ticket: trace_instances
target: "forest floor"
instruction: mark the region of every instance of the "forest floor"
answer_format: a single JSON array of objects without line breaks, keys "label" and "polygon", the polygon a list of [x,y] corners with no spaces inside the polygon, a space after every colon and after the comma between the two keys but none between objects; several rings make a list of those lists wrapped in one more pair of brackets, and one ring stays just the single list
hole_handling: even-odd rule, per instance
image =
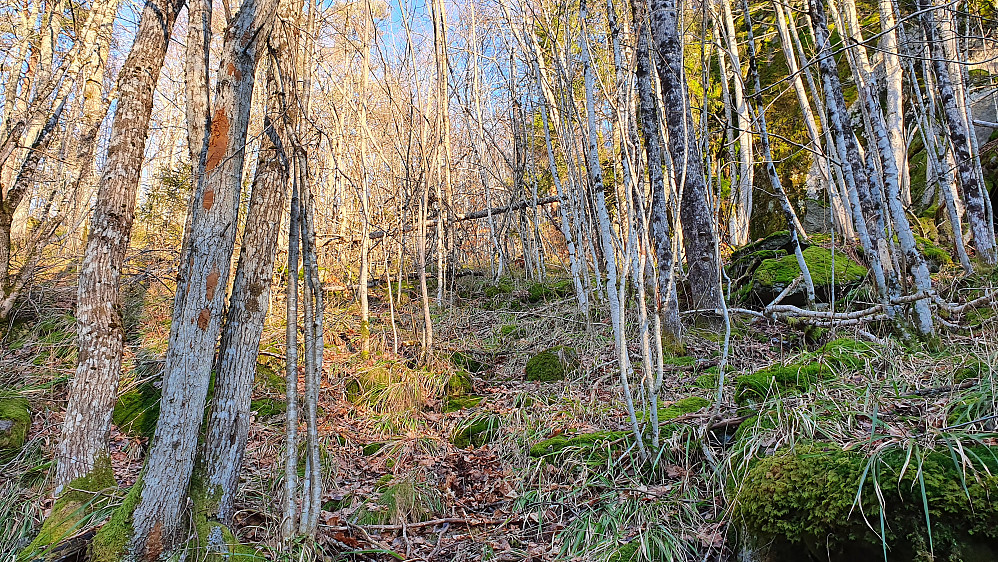
[{"label": "forest floor", "polygon": [[[954,422],[954,406],[973,398],[994,408],[998,316],[992,307],[974,311],[969,332],[942,335],[940,344],[858,343],[850,329],[814,332],[758,319],[734,318],[722,403],[714,406],[722,339],[710,332],[691,330],[684,339],[686,354],[667,361],[660,413],[666,411],[662,445],[652,463],[639,461],[621,388],[611,328],[604,310],[583,315],[558,282],[537,285],[521,279],[494,283],[485,276],[459,276],[450,305],[434,309],[435,356],[422,367],[414,362],[416,335],[399,327],[419,322],[417,292],[407,286],[390,309],[383,284],[372,297],[374,351],[368,359],[361,357],[358,313],[349,296],[332,294],[326,310],[324,377],[318,406],[325,494],[317,541],[281,553],[277,538],[284,467],[284,320],[268,321],[254,392],[254,413],[234,527],[238,538],[271,559],[441,560],[728,560],[732,555],[731,514],[741,478],[752,459],[793,443],[820,440],[868,451],[957,439],[992,444],[994,424],[978,411],[962,425]],[[26,446],[14,457],[0,460],[0,553],[26,543],[51,505],[49,474],[75,355],[72,288],[67,284],[38,293],[4,337],[0,385],[29,398],[33,419]],[[170,294],[157,284],[149,283],[129,294],[125,395],[154,388],[169,332]],[[112,442],[112,465],[122,489],[133,483],[140,469],[151,425],[139,416],[154,400],[116,416]],[[578,366],[563,381],[525,381],[524,366],[539,351],[567,344]],[[792,369],[816,363],[833,375],[755,384],[752,375],[775,365]],[[965,299],[981,292],[977,285],[953,282],[951,297]],[[100,524],[109,510],[101,510],[75,533]],[[631,356],[640,357],[636,330],[631,330]],[[718,422],[705,434],[708,419]]]}]

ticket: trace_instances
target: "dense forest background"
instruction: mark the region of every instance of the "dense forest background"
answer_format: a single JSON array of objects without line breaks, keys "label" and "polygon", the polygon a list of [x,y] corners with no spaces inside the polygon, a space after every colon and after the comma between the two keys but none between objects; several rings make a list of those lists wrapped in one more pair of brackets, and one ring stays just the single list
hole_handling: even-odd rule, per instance
[{"label": "dense forest background", "polygon": [[998,200],[998,14],[991,0],[606,0],[334,1],[258,0],[11,0],[0,12],[0,561],[276,560],[923,561],[998,559],[998,323],[998,250],[993,209]]}]

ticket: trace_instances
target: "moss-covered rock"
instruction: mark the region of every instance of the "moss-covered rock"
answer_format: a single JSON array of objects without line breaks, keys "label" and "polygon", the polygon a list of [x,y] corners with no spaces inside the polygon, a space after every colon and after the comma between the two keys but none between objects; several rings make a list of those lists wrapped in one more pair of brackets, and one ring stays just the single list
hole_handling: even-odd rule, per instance
[{"label": "moss-covered rock", "polygon": [[622,431],[598,431],[576,435],[558,435],[541,441],[532,446],[529,451],[529,456],[536,458],[542,458],[553,463],[559,463],[569,457],[578,459],[584,463],[594,465],[601,465],[606,463],[613,455],[618,454],[625,448],[631,433]]},{"label": "moss-covered rock", "polygon": [[525,367],[525,373],[527,381],[536,381],[545,382],[565,379],[566,375],[574,371],[579,365],[578,354],[574,349],[566,346],[556,346],[543,351],[530,358]]},{"label": "moss-covered rock", "polygon": [[115,405],[112,415],[112,420],[119,430],[130,435],[151,438],[154,434],[159,415],[161,391],[153,381],[146,381],[134,389],[122,394]]},{"label": "moss-covered rock", "polygon": [[20,451],[26,441],[31,424],[31,416],[27,399],[17,395],[0,395],[0,453],[7,453]]},{"label": "moss-covered rock", "polygon": [[[854,261],[845,254],[838,251],[834,253],[826,248],[813,246],[802,251],[813,281],[816,299],[820,302],[826,302],[832,294],[833,279],[836,295],[842,295],[846,291],[858,285],[867,275],[867,268]],[[794,254],[790,253],[782,257],[762,260],[751,276],[749,283],[738,291],[745,300],[764,305],[769,303],[802,274]],[[786,297],[783,302],[787,304],[805,304],[805,289],[802,282],[796,291]]]},{"label": "moss-covered rock", "polygon": [[877,357],[877,344],[858,340],[851,338],[839,338],[825,343],[815,352],[814,357],[827,365],[831,366],[844,371],[860,371],[865,369],[869,361]]},{"label": "moss-covered rock", "polygon": [[831,373],[820,364],[816,363],[805,364],[775,365],[736,377],[735,400],[740,403],[763,400],[774,393],[783,394],[807,391],[812,384],[823,378],[829,377]]},{"label": "moss-covered rock", "polygon": [[486,285],[483,289],[484,296],[490,299],[493,299],[499,295],[508,294],[514,290],[514,286],[512,280],[504,277],[499,279],[494,285]]},{"label": "moss-covered rock", "polygon": [[882,560],[887,552],[890,561],[960,560],[970,562],[996,559],[998,555],[998,463],[995,448],[975,447],[966,449],[977,469],[969,470],[947,452],[890,450],[870,459],[863,454],[829,445],[805,445],[758,461],[745,475],[734,501],[733,522],[738,530],[742,559],[775,562],[807,560],[831,561]]},{"label": "moss-covered rock", "polygon": [[560,280],[548,283],[533,283],[528,287],[527,296],[527,301],[531,303],[536,303],[542,301],[564,298],[572,294],[573,288],[571,280]]},{"label": "moss-covered rock", "polygon": [[70,482],[56,500],[49,515],[44,521],[38,533],[29,545],[17,555],[17,562],[59,560],[66,554],[63,550],[64,542],[71,538],[89,524],[91,515],[108,504],[113,492],[117,490],[114,474],[108,457],[100,457],[96,462],[93,471]]},{"label": "moss-covered rock", "polygon": [[491,442],[497,435],[502,425],[502,418],[488,413],[474,416],[458,424],[453,433],[451,441],[456,446],[460,448],[466,448],[470,446],[480,447],[487,443]]},{"label": "moss-covered rock", "polygon": [[475,395],[464,395],[462,396],[447,396],[444,401],[443,412],[445,413],[449,413],[469,408],[475,407],[483,401],[484,397]]}]

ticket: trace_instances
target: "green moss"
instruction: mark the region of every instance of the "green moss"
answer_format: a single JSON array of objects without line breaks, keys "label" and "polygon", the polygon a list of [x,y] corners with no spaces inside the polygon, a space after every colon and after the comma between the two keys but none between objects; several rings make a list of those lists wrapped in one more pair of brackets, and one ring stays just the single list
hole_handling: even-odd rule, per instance
[{"label": "green moss", "polygon": [[564,379],[567,374],[575,370],[578,365],[578,356],[575,350],[566,346],[556,346],[543,351],[530,358],[525,367],[525,373],[527,381],[535,381],[546,382]]},{"label": "green moss", "polygon": [[282,414],[286,412],[287,405],[286,401],[272,398],[259,398],[251,401],[251,411],[256,412],[258,418],[265,418]]},{"label": "green moss", "polygon": [[89,547],[90,562],[117,562],[121,560],[126,552],[134,531],[132,518],[135,509],[139,503],[143,479],[140,477],[132,487],[120,506],[116,509],[110,519],[96,534]]},{"label": "green moss", "polygon": [[992,371],[988,364],[978,360],[973,360],[959,367],[954,373],[954,382],[961,383],[966,381],[980,378],[989,374]]},{"label": "green moss", "polygon": [[229,528],[216,518],[222,493],[221,486],[209,487],[203,476],[200,466],[195,472],[190,485],[190,496],[193,503],[192,520],[196,536],[196,549],[199,553],[198,559],[207,562],[225,562],[233,560],[248,560],[260,558],[252,547],[241,544]]},{"label": "green moss", "polygon": [[[788,255],[778,259],[770,259],[763,261],[754,274],[754,281],[760,285],[766,287],[786,286],[802,274],[794,255]],[[833,275],[832,260],[832,251],[823,247],[812,246],[803,251],[805,261],[811,274],[812,280],[816,286],[827,286],[831,284]],[[837,252],[835,256],[834,278],[837,284],[846,285],[859,282],[866,276],[868,269],[855,262],[841,252]]]},{"label": "green moss", "polygon": [[549,284],[539,283],[533,283],[528,288],[527,300],[531,303],[535,303],[555,299],[564,298],[572,294],[573,289],[571,280],[560,280]]},{"label": "green moss", "polygon": [[16,395],[0,395],[0,451],[19,451],[25,444],[31,424],[31,417],[29,409],[29,404],[26,398]]},{"label": "green moss", "polygon": [[112,420],[119,430],[130,435],[151,438],[154,434],[159,415],[161,391],[150,380],[141,384],[137,388],[121,395],[115,405],[112,415]]},{"label": "green moss", "polygon": [[503,420],[497,416],[489,414],[481,414],[460,422],[454,430],[451,441],[456,446],[460,448],[466,448],[470,446],[480,447],[485,444],[490,442],[497,436]]},{"label": "green moss", "polygon": [[667,356],[663,357],[663,364],[673,366],[678,366],[687,367],[695,365],[696,361],[695,357],[689,356],[676,356]]},{"label": "green moss", "polygon": [[665,408],[660,408],[658,417],[660,421],[666,421],[674,419],[684,415],[697,412],[710,405],[710,401],[701,397],[691,396],[675,402]]},{"label": "green moss", "polygon": [[597,432],[574,435],[559,435],[541,441],[532,446],[529,451],[529,456],[536,458],[543,458],[551,462],[559,462],[569,457],[577,458],[588,464],[598,465],[605,464],[611,455],[622,450],[627,440],[630,436],[630,432],[618,431],[597,431]]},{"label": "green moss", "polygon": [[747,374],[739,376],[736,380],[735,400],[740,403],[763,400],[775,392],[782,394],[807,391],[811,385],[823,377],[827,377],[831,374],[818,363],[805,364],[775,365]]},{"label": "green moss", "polygon": [[607,562],[637,562],[641,560],[640,547],[641,545],[640,540],[634,540],[620,547],[607,558]]},{"label": "green moss", "polygon": [[[837,561],[882,559],[885,545],[892,560],[993,560],[993,553],[998,552],[998,504],[994,498],[998,488],[996,448],[978,447],[965,449],[978,470],[966,470],[947,452],[890,450],[870,460],[863,454],[830,446],[809,445],[778,453],[755,464],[746,474],[734,502],[733,522],[740,528],[742,545],[774,560],[816,559]],[[930,519],[933,556],[929,556],[926,515]],[[878,534],[882,517],[885,534],[882,542]]]},{"label": "green moss", "polygon": [[277,360],[258,361],[256,368],[255,386],[263,390],[278,393],[284,393],[286,388],[285,377],[281,375],[283,365],[277,365]]},{"label": "green moss", "polygon": [[877,348],[875,344],[850,338],[839,338],[828,342],[818,349],[814,356],[826,364],[842,370],[853,371],[861,371],[866,368],[867,360],[875,357]]},{"label": "green moss", "polygon": [[487,298],[492,299],[502,294],[508,294],[512,292],[514,288],[512,280],[504,277],[499,279],[494,285],[488,285],[483,288],[483,293]]},{"label": "green moss", "polygon": [[446,397],[443,409],[443,413],[449,413],[476,406],[485,398],[481,396],[467,395],[469,396],[450,396]]},{"label": "green moss", "polygon": [[515,324],[508,324],[501,327],[498,333],[501,338],[508,339],[517,339],[525,336],[526,332],[523,328],[518,326]]},{"label": "green moss", "polygon": [[17,555],[18,562],[47,560],[54,554],[48,551],[70,537],[88,524],[91,515],[97,510],[106,506],[110,497],[108,493],[117,489],[113,471],[107,456],[96,459],[94,469],[88,474],[75,479],[66,486],[63,492],[56,500],[49,515],[44,521],[40,530],[31,543]]},{"label": "green moss", "polygon": [[449,396],[457,396],[466,394],[473,391],[473,382],[469,374],[463,371],[459,371],[449,377],[446,386],[446,391]]},{"label": "green moss", "polygon": [[363,446],[362,450],[363,456],[372,456],[379,453],[388,443],[382,442],[376,442],[374,443],[370,443]]},{"label": "green moss", "polygon": [[948,251],[935,244],[930,240],[921,236],[916,236],[916,246],[928,263],[929,267],[934,271],[938,271],[941,267],[953,264],[953,259]]}]

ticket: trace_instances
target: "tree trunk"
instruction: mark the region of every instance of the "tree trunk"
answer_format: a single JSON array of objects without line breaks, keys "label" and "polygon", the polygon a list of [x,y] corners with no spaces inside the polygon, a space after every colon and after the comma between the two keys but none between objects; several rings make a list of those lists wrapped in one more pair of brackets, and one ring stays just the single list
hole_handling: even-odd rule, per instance
[{"label": "tree trunk", "polygon": [[963,192],[967,216],[974,239],[977,252],[983,262],[989,264],[998,263],[998,254],[991,227],[988,223],[987,206],[985,200],[987,193],[978,178],[968,142],[968,131],[958,107],[944,52],[940,44],[933,14],[934,10],[929,0],[920,0],[919,5],[926,42],[929,46],[938,89],[957,164]]},{"label": "tree trunk", "polygon": [[134,536],[130,546],[131,552],[141,557],[157,557],[172,550],[184,519],[181,515],[192,470],[207,393],[212,362],[205,359],[213,356],[219,335],[235,238],[248,123],[256,64],[268,35],[277,5],[277,0],[245,0],[229,25],[218,72],[218,83],[211,120],[211,134],[203,172],[195,192],[188,247],[184,249],[174,306],[173,319],[164,372],[160,416],[146,464],[140,499],[133,516]]},{"label": "tree trunk", "polygon": [[136,191],[141,173],[155,86],[162,68],[174,22],[185,0],[148,0],[144,7],[132,49],[119,74],[118,84],[119,100],[111,130],[109,147],[90,222],[90,230],[80,267],[76,316],[79,341],[78,367],[70,388],[68,403],[60,441],[55,481],[57,490],[74,479],[90,473],[97,457],[106,454],[106,443],[120,375],[123,340],[120,305],[119,282],[124,256],[129,243],[134,213]]},{"label": "tree trunk", "polygon": [[289,175],[289,160],[284,147],[284,132],[282,110],[276,98],[281,95],[277,85],[276,70],[272,61],[267,73],[268,99],[260,152],[254,177],[244,232],[224,328],[222,332],[214,394],[207,422],[204,450],[206,497],[218,498],[217,503],[204,510],[205,515],[226,525],[230,524],[249,427],[251,395],[259,346],[268,307],[282,214],[286,200]]},{"label": "tree trunk", "polygon": [[720,284],[720,265],[717,247],[717,233],[704,174],[702,158],[696,137],[683,68],[683,47],[679,31],[679,11],[681,7],[676,0],[649,0],[651,13],[651,31],[657,52],[656,65],[661,84],[666,123],[669,135],[668,146],[672,161],[676,185],[681,187],[680,220],[682,225],[684,253],[687,260],[691,299],[690,306],[695,309],[719,309],[723,305]]},{"label": "tree trunk", "polygon": [[869,187],[868,180],[856,140],[849,123],[836,64],[831,52],[829,34],[822,0],[809,0],[811,18],[814,28],[818,62],[825,95],[825,106],[829,128],[839,157],[839,163],[845,182],[852,210],[854,227],[869,261],[879,293],[883,299],[889,298],[886,276],[879,246],[876,241],[883,238],[871,236],[868,225],[877,222]]},{"label": "tree trunk", "polygon": [[[750,219],[752,214],[754,179],[754,158],[752,146],[752,134],[748,106],[740,77],[742,71],[738,49],[737,36],[729,0],[721,0],[723,19],[728,45],[727,53],[730,59],[736,77],[733,83],[733,99],[737,122],[739,156],[738,179],[732,190],[734,208],[732,209],[730,238],[733,245],[740,246],[749,242]],[[727,81],[727,76],[721,76],[721,80]]]},{"label": "tree trunk", "polygon": [[678,300],[675,283],[672,225],[669,215],[668,197],[665,184],[661,131],[661,119],[659,111],[659,101],[655,91],[652,69],[651,53],[649,47],[649,28],[646,9],[636,0],[631,1],[637,27],[637,41],[636,85],[639,98],[640,121],[651,191],[651,228],[658,270],[657,280],[658,284],[657,307],[662,318],[663,330],[675,343],[681,342],[682,326],[679,316]]}]

